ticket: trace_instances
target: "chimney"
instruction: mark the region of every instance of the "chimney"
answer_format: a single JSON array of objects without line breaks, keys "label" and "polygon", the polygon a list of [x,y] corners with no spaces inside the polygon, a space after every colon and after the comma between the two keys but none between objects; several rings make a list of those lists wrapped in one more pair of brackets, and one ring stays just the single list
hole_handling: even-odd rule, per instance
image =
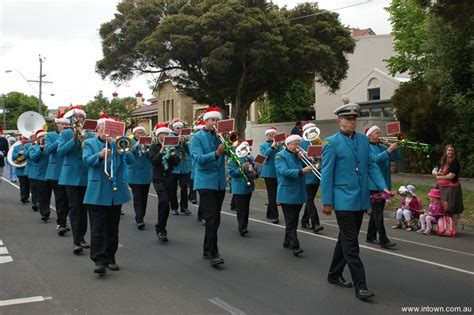
[{"label": "chimney", "polygon": [[116,99],[118,98],[118,94],[116,91],[112,93],[113,98]]},{"label": "chimney", "polygon": [[138,107],[142,107],[144,104],[144,100],[142,96],[142,93],[140,92],[138,92],[134,95],[136,96],[137,104]]}]

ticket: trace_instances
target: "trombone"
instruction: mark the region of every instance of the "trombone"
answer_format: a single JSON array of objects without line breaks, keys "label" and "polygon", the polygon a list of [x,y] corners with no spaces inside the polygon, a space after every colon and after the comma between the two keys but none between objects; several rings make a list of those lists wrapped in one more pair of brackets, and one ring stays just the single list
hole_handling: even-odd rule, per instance
[{"label": "trombone", "polygon": [[320,181],[321,179],[321,174],[317,167],[321,166],[319,161],[315,161],[314,159],[307,156],[307,151],[302,148],[298,146],[297,149],[298,155],[302,161],[305,165],[311,167],[311,171]]}]

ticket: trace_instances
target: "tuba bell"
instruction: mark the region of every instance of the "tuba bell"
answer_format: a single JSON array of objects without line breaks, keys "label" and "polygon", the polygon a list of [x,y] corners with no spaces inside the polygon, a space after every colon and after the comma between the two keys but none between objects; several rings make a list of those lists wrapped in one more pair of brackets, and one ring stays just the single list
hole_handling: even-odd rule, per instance
[{"label": "tuba bell", "polygon": [[22,144],[22,141],[18,141],[13,144],[13,145],[9,150],[7,155],[7,159],[10,165],[11,165],[17,168],[22,168],[26,166],[27,162],[27,160],[25,159],[23,154],[19,154],[19,156],[15,159],[13,159],[13,152],[15,147]]}]

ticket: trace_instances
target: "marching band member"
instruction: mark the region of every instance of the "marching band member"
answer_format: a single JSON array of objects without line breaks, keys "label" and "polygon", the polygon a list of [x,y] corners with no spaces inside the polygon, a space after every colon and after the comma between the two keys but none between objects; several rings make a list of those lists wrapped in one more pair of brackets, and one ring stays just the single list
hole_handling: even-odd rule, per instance
[{"label": "marching band member", "polygon": [[[38,211],[38,200],[36,190],[33,184],[33,180],[30,177],[30,172],[33,167],[34,162],[29,159],[30,155],[30,150],[32,147],[32,142],[29,142],[24,145],[24,159],[29,162],[26,164],[24,174],[29,177],[28,178],[28,182],[30,189],[31,195],[32,207],[33,211]],[[34,135],[33,133],[30,137],[31,140],[34,140]]]},{"label": "marching band member", "polygon": [[213,267],[224,262],[223,258],[220,256],[217,243],[218,239],[217,233],[220,223],[220,214],[225,195],[226,185],[225,158],[224,147],[216,133],[216,128],[217,122],[222,118],[219,107],[208,107],[203,117],[206,126],[199,132],[194,135],[190,144],[190,150],[194,160],[195,174],[194,188],[199,191],[200,199],[200,205],[203,211],[203,217],[206,223],[205,228],[205,235],[203,247],[203,258],[208,259]]},{"label": "marching band member", "polygon": [[[67,196],[70,206],[70,211],[69,216],[73,237],[73,253],[79,255],[83,250],[90,247],[88,243],[84,240],[84,236],[87,230],[87,210],[83,202],[87,184],[87,168],[84,164],[82,157],[82,153],[81,142],[72,128],[66,127],[61,131],[57,147],[57,152],[58,156],[64,157],[58,184],[65,186]],[[86,117],[86,113],[81,106],[74,106],[65,113],[64,118],[73,120],[77,123],[83,123]],[[88,131],[87,134],[90,139],[94,137],[92,132]]]},{"label": "marching band member", "polygon": [[[231,179],[231,188],[235,202],[236,212],[237,212],[238,230],[241,236],[245,236],[248,232],[248,223],[250,203],[252,193],[255,189],[255,185],[254,181],[258,176],[255,166],[253,163],[253,157],[251,157],[249,151],[249,155],[245,157],[239,157],[239,161],[247,177],[250,181],[251,185],[247,185],[247,184],[242,177],[240,170],[233,159],[228,159],[228,174]],[[248,141],[243,141],[236,149],[236,151],[243,146],[249,146]]]},{"label": "marching band member", "polygon": [[46,137],[47,132],[43,130],[37,130],[35,133],[36,143],[31,146],[29,151],[29,160],[32,162],[29,171],[29,177],[32,182],[35,191],[37,195],[38,205],[42,221],[46,223],[49,219],[50,213],[50,209],[51,187],[46,178],[46,173],[48,165],[49,156],[44,151],[45,135]]},{"label": "marching band member", "polygon": [[[173,180],[173,193],[170,197],[171,209],[173,215],[179,215],[178,208],[178,201],[177,196],[178,182],[180,189],[180,199],[179,205],[181,214],[186,215],[192,215],[188,208],[188,189],[191,167],[191,161],[188,143],[181,139],[180,138],[180,143],[175,149],[180,158],[179,164],[173,168],[172,174]],[[184,123],[179,120],[175,120],[172,124],[173,130],[171,135],[178,136],[180,135],[180,131],[184,128]]]},{"label": "marching band member", "polygon": [[[84,197],[84,204],[86,204],[89,214],[91,229],[91,234],[90,257],[95,263],[94,273],[101,275],[106,274],[106,267],[113,271],[120,270],[115,258],[119,240],[118,235],[122,204],[128,202],[131,198],[124,176],[125,168],[133,162],[133,158],[129,152],[121,154],[126,154],[125,159],[126,165],[124,165],[123,156],[117,152],[113,152],[110,147],[106,148],[106,142],[116,141],[108,138],[104,131],[104,125],[106,120],[113,120],[104,115],[98,121],[97,126],[98,136],[94,138],[90,138],[84,141],[82,152],[82,157],[88,172],[88,182]],[[105,166],[115,178],[110,179],[104,171]]]},{"label": "marching band member", "polygon": [[[15,171],[17,176],[19,180],[20,192],[20,199],[23,204],[29,202],[30,188],[27,170],[27,164],[23,167],[16,167]],[[24,156],[26,149],[25,148],[26,144],[21,144],[16,146],[13,150],[12,155],[13,160],[19,159],[18,158],[21,153]],[[28,139],[22,136],[21,135],[20,140],[25,141]]]},{"label": "marching band member", "polygon": [[[369,243],[379,244],[383,248],[391,248],[397,245],[388,239],[384,225],[384,207],[386,202],[384,198],[374,198],[381,192],[370,176],[369,179],[369,188],[371,196],[371,209],[372,209],[369,222],[366,241]],[[386,186],[391,190],[391,171],[390,167],[391,161],[401,160],[398,150],[398,143],[396,142],[387,147],[387,146],[380,144],[381,131],[378,126],[372,126],[366,131],[366,135],[369,139],[370,145],[370,154],[376,163],[381,173],[385,180]],[[379,235],[379,239],[377,242],[377,231]]]},{"label": "marching band member", "polygon": [[275,161],[276,172],[278,177],[277,200],[281,205],[283,210],[286,226],[283,247],[292,250],[296,257],[304,251],[300,246],[297,234],[297,229],[299,218],[299,214],[303,204],[307,199],[306,194],[305,175],[313,170],[308,166],[304,166],[302,161],[298,156],[298,148],[302,137],[294,134],[287,137],[285,140],[286,149],[276,154]]},{"label": "marching band member", "polygon": [[264,164],[263,164],[260,176],[264,179],[266,187],[268,200],[267,211],[266,215],[267,219],[270,219],[272,223],[277,224],[279,223],[278,217],[279,217],[277,204],[276,200],[277,194],[277,175],[275,167],[275,156],[278,151],[278,144],[274,141],[274,137],[277,133],[277,129],[275,127],[271,127],[265,130],[265,134],[267,138],[267,141],[260,145],[260,154],[261,154],[267,157]]},{"label": "marching band member", "polygon": [[136,225],[139,230],[143,230],[145,228],[144,217],[146,213],[149,189],[152,179],[152,167],[148,151],[143,151],[143,146],[138,144],[139,138],[145,136],[145,128],[141,126],[135,126],[132,130],[135,139],[131,140],[134,145],[132,151],[135,159],[134,163],[128,166],[128,183],[132,191]]},{"label": "marching band member", "polygon": [[364,267],[359,255],[359,249],[358,236],[364,213],[370,205],[368,179],[370,175],[379,189],[388,192],[383,178],[375,162],[370,155],[368,138],[364,134],[356,132],[356,119],[360,114],[360,106],[354,103],[349,103],[338,107],[334,112],[338,117],[338,123],[340,127],[340,131],[326,139],[328,143],[323,146],[321,181],[323,212],[329,216],[334,209],[339,228],[339,234],[328,276],[328,282],[344,287],[352,287],[352,283],[346,281],[343,277],[344,266],[347,264],[351,273],[355,289],[355,296],[360,299],[367,299],[374,295],[367,287]]},{"label": "marching band member", "polygon": [[[307,196],[304,212],[301,222],[302,228],[308,229],[312,229],[314,233],[317,233],[325,228],[320,225],[320,220],[314,200],[320,185],[320,181],[313,172],[305,174],[305,180]],[[301,148],[307,151],[308,147],[311,143],[303,139],[302,138],[300,145]],[[309,128],[316,127],[316,125],[312,123],[308,123],[303,126],[303,132]]]},{"label": "marching band member", "polygon": [[65,186],[58,184],[64,157],[58,155],[57,150],[59,134],[65,126],[69,126],[70,120],[64,117],[64,113],[60,113],[55,117],[55,122],[57,127],[57,131],[50,131],[46,136],[46,140],[44,150],[45,154],[49,155],[49,161],[46,174],[46,178],[49,182],[51,187],[54,192],[56,212],[57,214],[57,227],[58,235],[62,236],[70,230],[67,224],[67,217],[69,213],[69,203],[67,197]]},{"label": "marching band member", "polygon": [[[193,204],[197,204],[197,192],[195,188],[194,187],[195,165],[194,159],[193,158],[191,154],[191,160],[190,191],[190,200],[192,200]],[[200,120],[196,126],[194,128],[194,132],[197,132],[203,129],[206,123],[202,120]],[[199,203],[198,210],[197,221],[199,222],[203,222],[203,214],[201,205]]]},{"label": "marching band member", "polygon": [[174,147],[167,147],[163,146],[165,137],[169,135],[171,131],[168,127],[167,123],[160,123],[155,126],[155,130],[154,132],[158,139],[159,140],[151,145],[149,153],[153,169],[153,184],[158,196],[158,220],[155,229],[158,239],[164,243],[168,242],[166,226],[170,210],[170,198],[173,193],[173,179],[171,175],[172,169],[179,164],[179,158],[176,153]]}]

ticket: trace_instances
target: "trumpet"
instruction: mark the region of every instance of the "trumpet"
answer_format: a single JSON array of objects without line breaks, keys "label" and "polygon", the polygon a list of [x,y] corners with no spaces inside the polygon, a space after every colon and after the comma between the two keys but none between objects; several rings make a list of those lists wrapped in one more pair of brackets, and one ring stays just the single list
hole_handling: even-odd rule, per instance
[{"label": "trumpet", "polygon": [[326,143],[320,136],[320,130],[318,127],[314,126],[315,127],[311,127],[305,130],[302,137],[305,141],[307,141],[311,143],[311,145],[321,145]]},{"label": "trumpet", "polygon": [[379,143],[386,145],[390,145],[394,143],[398,143],[399,147],[402,148],[409,148],[427,155],[427,157],[429,157],[433,150],[432,146],[428,144],[412,141],[407,140],[402,134],[400,134],[396,136],[384,137],[379,137]]},{"label": "trumpet", "polygon": [[321,174],[319,170],[318,169],[320,166],[320,161],[318,161],[314,159],[307,156],[307,151],[302,148],[298,146],[297,149],[298,155],[299,157],[305,165],[311,167],[311,170],[314,175],[320,180],[321,180]]}]

